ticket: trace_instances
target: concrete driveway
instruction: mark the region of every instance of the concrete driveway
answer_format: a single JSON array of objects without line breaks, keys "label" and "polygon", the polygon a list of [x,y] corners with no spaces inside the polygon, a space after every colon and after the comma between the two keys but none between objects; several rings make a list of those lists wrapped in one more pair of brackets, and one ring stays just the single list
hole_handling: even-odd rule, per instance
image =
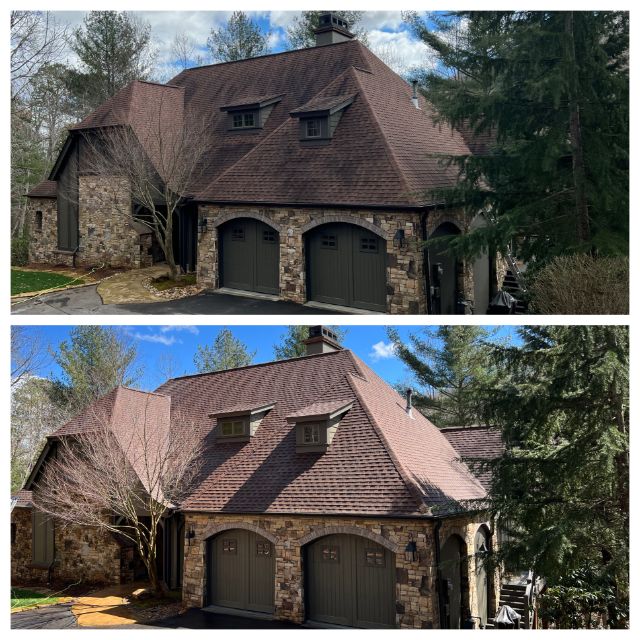
[{"label": "concrete driveway", "polygon": [[302,315],[315,314],[331,315],[341,313],[334,310],[321,310],[290,302],[265,300],[207,291],[194,296],[173,301],[129,304],[103,304],[100,295],[96,292],[97,287],[95,285],[50,293],[31,300],[21,301],[11,306],[11,313],[18,315],[140,315],[144,314],[205,315],[255,315],[259,314],[270,315]]}]

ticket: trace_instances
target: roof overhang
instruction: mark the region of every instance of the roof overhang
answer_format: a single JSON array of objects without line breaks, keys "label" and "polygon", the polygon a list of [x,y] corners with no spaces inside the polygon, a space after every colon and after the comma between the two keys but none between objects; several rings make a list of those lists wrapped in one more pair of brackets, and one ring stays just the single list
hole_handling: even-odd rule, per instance
[{"label": "roof overhang", "polygon": [[313,410],[313,404],[309,408],[305,408],[286,417],[287,423],[293,423],[306,422],[320,420],[331,420],[344,414],[353,406],[353,400],[350,400],[333,409],[319,412]]},{"label": "roof overhang", "polygon": [[263,403],[255,406],[231,407],[230,408],[209,414],[208,418],[224,418],[240,416],[252,416],[258,414],[264,413],[272,409],[275,405],[275,403]]},{"label": "roof overhang", "polygon": [[291,111],[290,114],[293,118],[323,117],[332,115],[344,109],[354,101],[355,95],[347,96],[344,99],[324,108],[320,106],[308,108],[304,107]]},{"label": "roof overhang", "polygon": [[252,109],[260,109],[279,102],[285,94],[276,95],[253,97],[227,105],[220,107],[220,111],[226,112],[241,111]]}]

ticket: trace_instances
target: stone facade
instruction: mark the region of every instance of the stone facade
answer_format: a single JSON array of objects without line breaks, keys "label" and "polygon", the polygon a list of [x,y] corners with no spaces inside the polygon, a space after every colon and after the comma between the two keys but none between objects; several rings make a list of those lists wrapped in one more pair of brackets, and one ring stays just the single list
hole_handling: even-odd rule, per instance
[{"label": "stone facade", "polygon": [[[183,601],[186,606],[199,607],[205,606],[206,540],[226,529],[239,528],[252,530],[271,541],[275,548],[275,618],[300,623],[305,621],[303,549],[304,545],[324,535],[339,533],[354,534],[369,538],[383,545],[395,554],[396,566],[396,626],[403,628],[439,628],[434,535],[434,520],[413,520],[311,516],[253,516],[186,513],[185,530],[194,532],[194,536],[185,547],[183,585]],[[475,560],[472,556],[474,535],[483,522],[480,516],[445,520],[440,532],[441,545],[452,534],[457,534],[465,541],[470,551],[467,570],[470,576],[475,569]],[[477,615],[477,602],[475,581],[469,580],[468,599],[472,615]],[[405,549],[410,540],[416,541],[417,557],[414,561],[406,558]]]},{"label": "stone facade", "polygon": [[[88,175],[79,177],[78,204],[79,247],[75,259],[75,265],[89,267],[104,265],[112,267],[137,268],[152,265],[151,247],[152,237],[148,230],[132,220],[131,215],[132,207],[130,194],[126,181],[120,178]],[[31,262],[73,266],[73,252],[58,250],[57,227],[57,200],[48,198],[31,198],[29,202],[29,216],[30,246],[29,257]],[[42,213],[42,223],[40,227],[38,211]]]},{"label": "stone facade", "polygon": [[[245,217],[261,220],[276,229],[280,235],[280,298],[300,303],[307,302],[304,233],[319,225],[334,222],[343,222],[363,226],[386,240],[387,260],[387,312],[395,314],[426,313],[425,282],[421,244],[420,214],[400,212],[342,211],[326,209],[255,207],[201,205],[199,209],[199,217],[207,219],[207,231],[200,236],[198,247],[198,280],[210,288],[220,287],[218,276],[218,226],[234,218]],[[397,229],[403,229],[405,238],[405,247],[394,247],[393,239]]]},{"label": "stone facade", "polygon": [[15,527],[15,540],[11,545],[11,576],[12,584],[44,584],[51,581],[75,583],[79,580],[91,584],[119,584],[121,577],[121,547],[110,534],[85,527],[63,526],[55,521],[54,526],[54,538],[55,560],[51,569],[34,565],[32,561],[32,510],[28,508],[14,508],[11,514],[11,522]]}]

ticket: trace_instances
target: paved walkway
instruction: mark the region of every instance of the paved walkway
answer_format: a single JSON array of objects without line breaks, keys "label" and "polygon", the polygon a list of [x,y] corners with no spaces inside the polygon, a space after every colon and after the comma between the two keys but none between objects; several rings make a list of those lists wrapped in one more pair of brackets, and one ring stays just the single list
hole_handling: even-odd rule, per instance
[{"label": "paved walkway", "polygon": [[22,302],[12,305],[12,313],[18,315],[144,315],[148,314],[203,315],[254,315],[258,314],[273,315],[305,315],[312,314],[333,315],[339,312],[332,310],[321,310],[290,302],[265,300],[206,291],[194,296],[173,301],[167,301],[143,304],[138,303],[120,304],[104,304],[95,285],[47,294],[36,299]]},{"label": "paved walkway", "polygon": [[163,299],[159,296],[155,295],[142,285],[143,281],[150,277],[155,278],[169,274],[169,269],[167,265],[161,264],[152,267],[127,271],[111,276],[97,285],[97,292],[102,299],[103,304],[119,304],[138,303],[157,302]]}]

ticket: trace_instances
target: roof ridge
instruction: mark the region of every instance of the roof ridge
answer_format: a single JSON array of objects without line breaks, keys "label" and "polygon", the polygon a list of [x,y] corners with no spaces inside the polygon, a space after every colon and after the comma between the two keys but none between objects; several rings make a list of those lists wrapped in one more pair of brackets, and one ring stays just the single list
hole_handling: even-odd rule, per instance
[{"label": "roof ridge", "polygon": [[[429,514],[431,510],[425,505],[424,498],[419,488],[412,479],[408,471],[399,459],[390,444],[384,432],[378,423],[370,409],[366,401],[355,384],[350,379],[350,377],[356,377],[351,374],[347,374],[346,377],[357,398],[385,449],[395,467],[412,497],[416,500],[419,512],[424,513],[426,509]],[[365,378],[364,382],[368,382]]]},{"label": "roof ridge", "polygon": [[[398,175],[400,180],[406,189],[406,194],[409,198],[413,192],[411,188],[396,156],[386,137],[385,133],[377,116],[369,101],[367,93],[358,76],[355,67],[351,66],[350,69],[353,69],[355,79],[364,97],[363,101],[367,110],[368,110],[378,130],[381,137],[388,156],[391,163],[395,169]],[[371,75],[376,75],[372,71]]]}]

